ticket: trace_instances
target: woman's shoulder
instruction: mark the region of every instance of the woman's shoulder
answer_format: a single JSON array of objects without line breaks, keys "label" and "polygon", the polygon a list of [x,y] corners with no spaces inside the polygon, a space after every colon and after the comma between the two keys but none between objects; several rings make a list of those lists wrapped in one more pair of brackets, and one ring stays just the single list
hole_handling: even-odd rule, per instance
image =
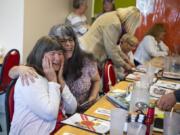
[{"label": "woman's shoulder", "polygon": [[144,40],[155,40],[155,38],[151,35],[146,35],[144,38]]},{"label": "woman's shoulder", "polygon": [[33,81],[31,81],[29,77],[28,80],[28,84],[30,85],[27,85],[25,81],[23,82],[25,83],[23,86],[22,80],[23,79],[19,77],[17,80],[16,85],[18,86],[22,86],[27,87],[25,86],[29,87],[28,86],[33,86],[46,83],[47,81],[48,80],[44,77],[38,74],[37,73],[37,77],[32,78],[35,80]]},{"label": "woman's shoulder", "polygon": [[96,64],[98,63],[95,61],[95,60],[88,57],[84,57],[83,62],[83,64],[87,65]]},{"label": "woman's shoulder", "polygon": [[83,62],[83,69],[82,70],[86,72],[94,74],[92,73],[96,73],[97,69],[97,62],[94,60],[90,60],[92,59],[85,58]]}]

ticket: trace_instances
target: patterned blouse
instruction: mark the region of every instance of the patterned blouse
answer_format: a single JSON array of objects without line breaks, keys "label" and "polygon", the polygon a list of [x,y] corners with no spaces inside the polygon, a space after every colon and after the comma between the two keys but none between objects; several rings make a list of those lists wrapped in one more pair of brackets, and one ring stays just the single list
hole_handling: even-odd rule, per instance
[{"label": "patterned blouse", "polygon": [[91,79],[91,78],[95,76],[98,70],[97,69],[97,63],[93,61],[88,60],[90,59],[85,58],[83,62],[84,65],[82,69],[82,73],[81,77],[74,81],[73,80],[71,77],[72,76],[68,76],[66,80],[65,80],[71,91],[76,98],[77,102],[80,104],[81,104],[86,101],[88,100],[86,99],[88,99],[91,92],[90,89],[92,84]]}]

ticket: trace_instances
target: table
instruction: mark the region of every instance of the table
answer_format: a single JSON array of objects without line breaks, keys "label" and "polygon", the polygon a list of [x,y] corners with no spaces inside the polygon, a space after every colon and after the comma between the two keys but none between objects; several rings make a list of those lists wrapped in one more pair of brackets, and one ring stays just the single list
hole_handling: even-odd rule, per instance
[{"label": "table", "polygon": [[[107,100],[105,96],[102,97],[91,107],[85,112],[85,114],[100,118],[108,120],[108,116],[97,114],[95,112],[96,109],[100,107],[103,108],[107,109],[111,109],[115,108],[115,106]],[[97,134],[90,132],[74,127],[67,125],[63,126],[59,131],[57,131],[55,135],[63,135],[65,133],[72,133],[72,135],[97,135]],[[123,81],[115,85],[112,89],[119,89],[126,90],[127,86],[132,82]],[[160,133],[155,133],[152,135],[163,135]]]},{"label": "table", "polygon": [[[93,116],[104,119],[108,120],[108,116],[97,114],[95,112],[96,109],[100,107],[103,108],[107,109],[111,109],[115,108],[115,106],[107,100],[105,96],[103,97],[102,97],[91,107],[85,112],[85,114]],[[78,128],[73,127],[68,125],[64,126],[54,135],[63,135],[65,133],[71,133],[75,135],[98,135],[84,130],[82,130]],[[128,85],[129,83],[130,85],[130,82],[124,81],[120,83],[119,83],[112,88],[112,89],[116,89],[120,87],[122,89],[126,89]]]},{"label": "table", "polygon": [[[101,98],[96,102],[96,103],[85,112],[85,114],[100,118],[108,120],[108,116],[97,114],[95,112],[96,109],[100,107],[103,108],[107,109],[111,109],[115,108],[115,106],[107,100],[105,96]],[[90,132],[74,127],[68,125],[64,125],[66,126],[63,126],[60,130],[55,133],[55,135],[64,135],[64,133],[71,133],[73,135],[97,135],[97,134]],[[163,57],[158,57],[153,59],[149,62],[154,66],[157,67],[162,68],[164,64]],[[119,83],[114,86],[113,85],[111,89],[119,89],[126,90],[128,85],[133,82],[123,81]],[[175,107],[176,110],[180,110],[180,104],[177,104]],[[162,135],[162,133],[154,132],[153,135]]]}]

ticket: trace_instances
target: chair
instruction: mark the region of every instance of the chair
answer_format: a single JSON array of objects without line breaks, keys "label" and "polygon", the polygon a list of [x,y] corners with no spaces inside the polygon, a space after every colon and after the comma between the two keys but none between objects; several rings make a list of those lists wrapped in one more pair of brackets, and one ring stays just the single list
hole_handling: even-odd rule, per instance
[{"label": "chair", "polygon": [[14,109],[14,87],[17,79],[14,80],[12,80],[6,90],[5,106],[6,116],[7,133],[9,133],[10,129],[11,122],[13,117]]},{"label": "chair", "polygon": [[17,49],[13,49],[9,51],[6,55],[3,61],[3,62],[0,75],[0,94],[3,94],[5,91],[8,85],[11,81],[12,80],[8,75],[9,71],[13,66],[18,65],[19,65],[20,59],[20,55],[18,50]]},{"label": "chair", "polygon": [[109,59],[105,62],[103,73],[103,92],[106,93],[110,90],[109,87],[115,85],[116,83],[116,77],[115,70],[114,70],[112,61]]}]

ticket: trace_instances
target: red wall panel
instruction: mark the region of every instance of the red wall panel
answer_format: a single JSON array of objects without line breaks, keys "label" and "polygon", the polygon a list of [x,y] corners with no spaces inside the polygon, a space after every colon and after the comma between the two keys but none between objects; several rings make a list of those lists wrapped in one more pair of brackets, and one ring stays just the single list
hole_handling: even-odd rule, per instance
[{"label": "red wall panel", "polygon": [[167,32],[165,36],[165,41],[164,41],[169,47],[172,52],[180,54],[180,0],[155,0],[153,11],[153,12],[147,15],[148,16],[144,15],[143,17],[141,26],[137,29],[136,34],[136,35],[140,41],[144,36],[144,33],[154,24],[159,22],[163,22],[165,24]]}]

